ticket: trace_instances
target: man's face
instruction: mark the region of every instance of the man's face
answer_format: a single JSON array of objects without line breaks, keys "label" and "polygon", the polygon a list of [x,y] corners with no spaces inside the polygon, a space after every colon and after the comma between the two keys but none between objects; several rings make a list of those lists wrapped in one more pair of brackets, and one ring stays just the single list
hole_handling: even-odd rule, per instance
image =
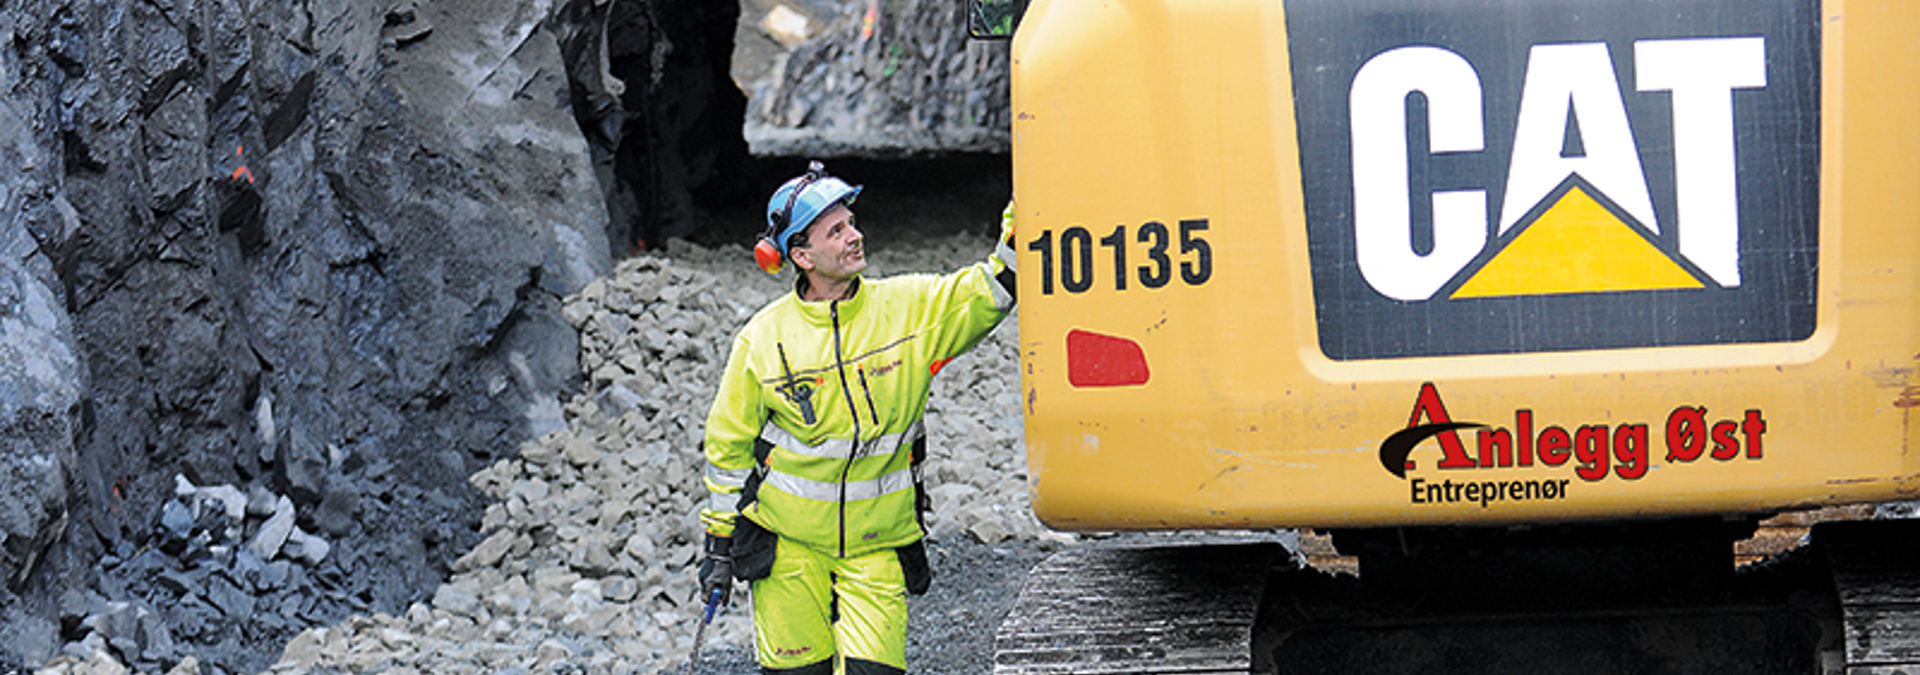
[{"label": "man's face", "polygon": [[793,249],[794,261],[801,269],[819,274],[828,279],[837,280],[851,279],[865,268],[863,234],[856,228],[853,213],[843,204],[836,204],[807,228],[805,246]]}]

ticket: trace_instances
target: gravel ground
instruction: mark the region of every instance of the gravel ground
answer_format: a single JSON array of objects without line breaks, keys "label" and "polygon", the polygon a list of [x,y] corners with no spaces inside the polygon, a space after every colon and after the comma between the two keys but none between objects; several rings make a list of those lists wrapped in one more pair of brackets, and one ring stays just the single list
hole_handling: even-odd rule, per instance
[{"label": "gravel ground", "polygon": [[[361,617],[295,637],[271,672],[580,673],[683,672],[699,607],[692,602],[700,529],[692,511],[705,494],[699,483],[701,428],[731,337],[755,310],[787,290],[791,276],[768,277],[751,265],[748,251],[737,243],[713,248],[678,241],[666,249],[631,259],[566,303],[567,319],[580,329],[584,391],[563,405],[565,427],[523,446],[518,456],[477,473],[471,481],[496,500],[485,517],[486,539],[455,566],[453,575],[432,598],[401,615]],[[1040,527],[1028,508],[1018,388],[1017,325],[1009,319],[973,352],[942,371],[929,406],[930,553],[936,572],[934,592],[911,600],[909,661],[915,673],[989,673],[994,628],[1012,603],[1028,569],[1049,550],[1078,540]],[[870,275],[949,271],[985,257],[1004,196],[974,182],[923,197],[872,185],[861,201],[862,223],[869,231]],[[750,619],[741,595],[707,632],[702,672],[754,673]]]},{"label": "gravel ground", "polygon": [[[910,672],[932,675],[980,675],[992,671],[994,631],[1014,602],[1028,571],[1056,546],[1012,539],[992,546],[966,535],[930,540],[929,557],[935,571],[934,585],[928,594],[911,598],[907,656]],[[704,654],[697,675],[746,675],[759,672],[750,646],[727,646]]]}]

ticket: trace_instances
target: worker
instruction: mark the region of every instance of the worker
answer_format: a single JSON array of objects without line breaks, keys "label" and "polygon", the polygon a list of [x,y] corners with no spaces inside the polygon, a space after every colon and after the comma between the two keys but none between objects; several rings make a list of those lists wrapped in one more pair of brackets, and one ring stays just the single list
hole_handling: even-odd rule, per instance
[{"label": "worker", "polygon": [[735,337],[704,431],[705,483],[711,497],[699,513],[706,531],[700,597],[730,597],[735,577],[749,582],[758,661],[763,672],[804,675],[904,673],[908,593],[924,593],[932,579],[923,542],[927,497],[920,478],[927,453],[924,420],[932,379],[945,364],[977,345],[1011,310],[1014,303],[1013,204],[1003,213],[1000,241],[989,258],[947,275],[911,274],[867,280],[864,238],[851,208],[861,189],[827,173],[818,161],[808,171],[776,188],[767,204],[767,229],[756,248],[756,260],[771,274],[790,263],[796,271],[792,290],[757,312]]}]

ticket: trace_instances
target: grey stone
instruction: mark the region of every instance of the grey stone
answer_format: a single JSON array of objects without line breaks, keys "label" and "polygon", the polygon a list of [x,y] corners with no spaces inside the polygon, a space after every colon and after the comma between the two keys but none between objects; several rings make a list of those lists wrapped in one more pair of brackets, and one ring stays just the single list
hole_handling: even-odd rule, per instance
[{"label": "grey stone", "polygon": [[279,453],[276,459],[279,469],[279,476],[283,490],[299,506],[309,506],[319,503],[326,490],[331,469],[330,457],[325,447],[310,437],[303,427],[296,426],[289,430],[288,436],[279,447]]},{"label": "grey stone", "polygon": [[474,547],[471,551],[456,562],[454,566],[455,571],[466,571],[486,567],[494,567],[510,551],[517,537],[513,530],[500,530],[491,534]]},{"label": "grey stone", "polygon": [[615,339],[627,334],[632,326],[632,321],[626,314],[619,312],[608,312],[599,315],[599,330],[605,335]]},{"label": "grey stone", "polygon": [[434,594],[433,605],[437,608],[463,616],[472,616],[479,609],[480,605],[478,598],[473,594],[450,584],[441,586]]},{"label": "grey stone", "polygon": [[57,618],[63,623],[70,622],[76,625],[87,616],[104,608],[107,601],[90,589],[81,589],[69,588],[63,590],[59,597],[59,613]]},{"label": "grey stone", "polygon": [[278,555],[295,527],[295,508],[291,499],[282,496],[277,499],[273,513],[262,525],[248,545],[250,551],[264,560],[271,560]]},{"label": "grey stone", "polygon": [[188,655],[180,660],[173,668],[167,671],[166,675],[201,675],[201,669],[198,659],[191,655]]},{"label": "grey stone", "polygon": [[336,537],[346,536],[352,532],[357,524],[356,516],[358,511],[361,494],[359,488],[350,481],[344,480],[330,480],[325,490],[325,495],[313,514],[313,524],[320,532]]},{"label": "grey stone", "polygon": [[9,647],[22,656],[25,663],[40,663],[59,654],[63,645],[61,628],[65,622],[60,618],[48,618],[22,611],[9,611],[0,614],[0,635],[6,636]]},{"label": "grey stone", "polygon": [[564,413],[558,399],[541,396],[530,401],[523,415],[529,435],[536,438],[565,428]]},{"label": "grey stone", "polygon": [[527,462],[536,465],[545,465],[557,458],[557,448],[544,442],[524,444],[520,450],[520,457]]},{"label": "grey stone", "polygon": [[196,594],[200,592],[200,586],[195,580],[180,572],[171,570],[163,572],[154,579],[155,584],[170,591],[177,596]]},{"label": "grey stone", "polygon": [[658,546],[651,533],[641,532],[635,534],[628,539],[623,550],[627,556],[641,563],[650,565],[654,563],[653,559]]},{"label": "grey stone", "polygon": [[176,659],[176,645],[166,619],[156,612],[147,611],[140,614],[139,619],[140,626],[138,643],[139,647],[136,663],[148,667],[156,666],[158,661]]},{"label": "grey stone", "polygon": [[253,596],[237,584],[221,575],[212,575],[207,578],[206,589],[206,599],[229,620],[239,620],[248,618],[254,611],[255,601]]},{"label": "grey stone", "polygon": [[616,382],[604,390],[596,397],[596,401],[602,414],[609,418],[618,418],[626,413],[639,410],[644,402],[640,395],[621,382]]},{"label": "grey stone", "polygon": [[288,558],[299,560],[311,567],[320,565],[331,551],[331,544],[322,537],[306,533],[296,526],[290,532],[282,551]]},{"label": "grey stone", "polygon": [[257,587],[264,592],[282,587],[287,581],[290,573],[290,563],[285,560],[277,560],[265,564],[260,571]]},{"label": "grey stone", "polygon": [[514,481],[509,488],[509,495],[525,500],[528,504],[538,504],[543,502],[548,498],[552,488],[548,482],[538,479],[520,479]]},{"label": "grey stone", "polygon": [[584,575],[591,577],[602,577],[614,571],[615,567],[614,559],[602,535],[593,534],[575,543],[571,564],[574,569]]},{"label": "grey stone", "polygon": [[145,620],[150,613],[143,607],[127,602],[112,602],[100,613],[89,616],[82,623],[83,627],[91,628],[111,645],[127,654],[137,654],[146,647]]},{"label": "grey stone", "polygon": [[315,665],[324,654],[325,636],[326,630],[316,631],[305,631],[296,636],[286,644],[280,656],[280,662],[304,670]]},{"label": "grey stone", "polygon": [[622,575],[613,575],[602,580],[601,589],[605,600],[612,602],[624,603],[633,600],[639,590],[637,581],[633,577]]},{"label": "grey stone", "polygon": [[270,461],[273,455],[274,445],[278,441],[277,424],[273,410],[273,398],[271,392],[263,390],[256,399],[254,415],[254,425],[256,437],[260,444],[263,455],[263,460]]},{"label": "grey stone", "polygon": [[200,488],[195,492],[200,499],[212,501],[226,516],[231,523],[239,524],[245,520],[249,501],[247,495],[232,485],[218,485]]},{"label": "grey stone", "polygon": [[191,536],[195,521],[193,510],[175,499],[171,499],[163,503],[158,525],[162,536],[161,549],[177,556],[185,549]]},{"label": "grey stone", "polygon": [[259,587],[259,583],[266,566],[266,562],[256,554],[246,547],[242,547],[235,551],[228,568],[236,579],[255,585],[255,589],[266,590]]},{"label": "grey stone", "polygon": [[217,635],[219,628],[222,624],[220,611],[197,597],[189,595],[182,597],[169,608],[169,623],[174,634],[185,641],[194,641]]},{"label": "grey stone", "polygon": [[61,655],[79,659],[84,659],[91,655],[94,651],[96,647],[77,641],[67,643],[62,646],[61,651]]},{"label": "grey stone", "polygon": [[263,486],[256,485],[249,488],[248,493],[248,500],[246,506],[246,515],[258,518],[265,518],[274,514],[279,497]]},{"label": "grey stone", "polygon": [[[88,661],[89,675],[123,675],[129,671],[125,666],[103,652],[96,652],[94,657]],[[109,639],[108,644],[119,653],[137,655],[143,653],[139,642],[130,638],[122,637]]]},{"label": "grey stone", "polygon": [[174,477],[174,483],[173,496],[177,499],[187,499],[189,500],[198,494],[199,488],[183,475],[176,474]]}]

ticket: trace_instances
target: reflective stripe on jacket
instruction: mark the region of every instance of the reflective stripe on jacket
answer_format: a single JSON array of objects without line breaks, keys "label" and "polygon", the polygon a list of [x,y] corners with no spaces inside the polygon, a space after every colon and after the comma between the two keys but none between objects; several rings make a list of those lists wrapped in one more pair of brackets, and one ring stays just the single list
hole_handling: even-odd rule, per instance
[{"label": "reflective stripe on jacket", "polygon": [[916,516],[918,453],[924,453],[924,415],[932,378],[947,362],[977,345],[1010,311],[1014,301],[1004,244],[994,257],[945,276],[914,274],[858,281],[851,299],[807,303],[791,292],[760,310],[736,336],[705,430],[706,484],[710,494],[699,515],[708,532],[730,536],[743,492],[752,489],[744,514],[766,529],[840,558],[909,544],[924,536]]}]

